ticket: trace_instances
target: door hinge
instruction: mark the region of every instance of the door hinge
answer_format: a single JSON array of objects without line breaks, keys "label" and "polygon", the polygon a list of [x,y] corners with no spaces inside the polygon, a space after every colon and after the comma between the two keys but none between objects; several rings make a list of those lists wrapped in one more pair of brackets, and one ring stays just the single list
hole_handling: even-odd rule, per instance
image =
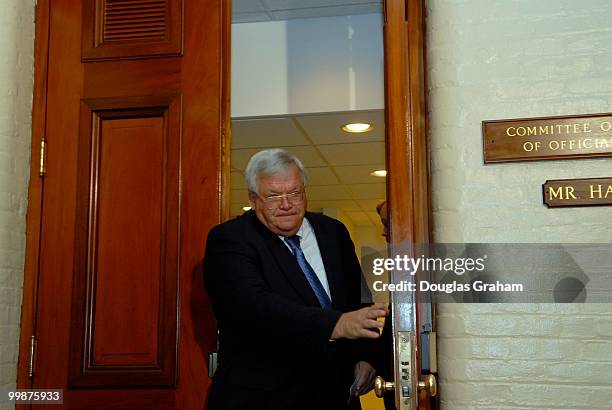
[{"label": "door hinge", "polygon": [[39,173],[40,177],[41,177],[45,176],[46,172],[45,155],[46,141],[43,136],[40,142],[40,164]]},{"label": "door hinge", "polygon": [[36,341],[35,336],[32,335],[30,341],[30,352],[28,368],[28,377],[31,378],[34,376],[34,366],[36,350]]}]

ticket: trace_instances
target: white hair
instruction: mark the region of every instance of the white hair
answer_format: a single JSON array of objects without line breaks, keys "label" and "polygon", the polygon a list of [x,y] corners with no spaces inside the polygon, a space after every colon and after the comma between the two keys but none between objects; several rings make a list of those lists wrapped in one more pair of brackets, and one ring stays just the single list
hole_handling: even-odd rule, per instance
[{"label": "white hair", "polygon": [[285,173],[292,164],[295,164],[301,175],[303,185],[306,186],[307,180],[303,165],[299,159],[283,149],[267,149],[258,152],[251,157],[248,163],[245,171],[247,184],[249,192],[258,193],[258,187],[259,178],[263,176],[267,177],[280,175]]}]

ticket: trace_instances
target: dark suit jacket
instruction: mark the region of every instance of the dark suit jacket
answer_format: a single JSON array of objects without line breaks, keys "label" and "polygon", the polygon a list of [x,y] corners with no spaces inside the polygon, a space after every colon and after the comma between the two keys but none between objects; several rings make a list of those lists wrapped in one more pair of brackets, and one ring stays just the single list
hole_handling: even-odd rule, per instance
[{"label": "dark suit jacket", "polygon": [[[252,210],[241,216],[215,227],[208,235],[204,265],[205,281],[220,331],[219,366],[213,379],[208,406],[208,410],[227,409],[292,409],[346,409],[349,388],[354,379],[353,366],[359,360],[374,361],[374,342],[341,340],[333,342],[328,341],[333,329],[342,312],[358,309],[360,305],[360,267],[354,250],[354,246],[344,225],[334,219],[318,214],[307,213],[306,217],[314,230],[327,275],[334,309],[323,311],[294,257],[282,240],[260,223]],[[351,408],[359,408],[359,400],[353,399]]]}]

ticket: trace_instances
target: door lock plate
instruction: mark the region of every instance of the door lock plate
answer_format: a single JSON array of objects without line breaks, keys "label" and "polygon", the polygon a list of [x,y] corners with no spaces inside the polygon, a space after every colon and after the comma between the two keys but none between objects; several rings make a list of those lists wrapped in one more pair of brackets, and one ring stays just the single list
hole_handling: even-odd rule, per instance
[{"label": "door lock plate", "polygon": [[412,333],[407,331],[399,331],[397,334],[397,354],[396,358],[399,370],[399,377],[396,381],[396,387],[399,394],[399,401],[400,405],[399,410],[408,410],[412,408],[410,398],[413,393],[412,372],[413,361],[412,348]]}]

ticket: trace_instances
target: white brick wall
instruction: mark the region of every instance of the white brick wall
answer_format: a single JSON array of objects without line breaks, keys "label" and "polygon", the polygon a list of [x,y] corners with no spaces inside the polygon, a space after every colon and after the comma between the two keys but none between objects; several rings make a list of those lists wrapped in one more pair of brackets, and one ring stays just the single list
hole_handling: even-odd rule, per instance
[{"label": "white brick wall", "polygon": [[[0,389],[15,389],[18,349],[20,310],[22,295],[23,272],[25,249],[25,219],[27,207],[27,187],[29,175],[31,129],[31,110],[33,79],[34,0],[1,0],[0,5]],[[11,409],[15,406],[6,402],[4,398],[0,398],[0,410]]]},{"label": "white brick wall", "polygon": [[[523,163],[483,166],[481,120],[589,113],[612,112],[612,1],[603,0],[428,0],[428,49],[434,226],[436,241],[444,242],[612,242],[612,207],[551,210],[542,205],[541,185],[546,179],[612,176],[612,159]],[[612,409],[612,305],[505,305],[440,305],[439,310],[439,361],[442,409]]]}]

